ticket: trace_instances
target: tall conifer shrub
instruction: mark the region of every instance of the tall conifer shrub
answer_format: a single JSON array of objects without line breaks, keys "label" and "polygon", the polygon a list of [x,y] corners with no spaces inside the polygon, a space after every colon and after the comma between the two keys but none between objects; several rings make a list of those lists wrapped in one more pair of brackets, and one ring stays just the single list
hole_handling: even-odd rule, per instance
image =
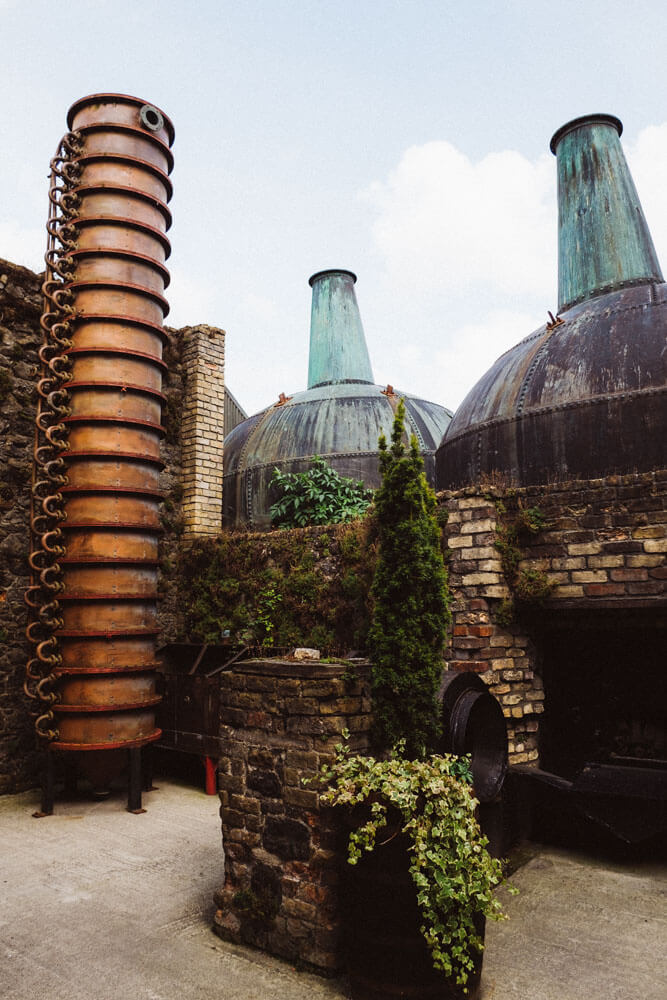
[{"label": "tall conifer shrub", "polygon": [[382,484],[375,496],[379,543],[378,561],[372,588],[374,607],[369,635],[369,645],[373,666],[374,740],[378,749],[387,749],[404,738],[408,757],[416,758],[433,749],[439,732],[439,715],[436,700],[443,664],[442,653],[450,616],[446,574],[440,544],[440,531],[435,516],[435,495],[427,482],[416,438],[412,437],[409,448],[403,443],[405,407],[401,399],[394,421],[390,448],[383,435],[379,441]]}]

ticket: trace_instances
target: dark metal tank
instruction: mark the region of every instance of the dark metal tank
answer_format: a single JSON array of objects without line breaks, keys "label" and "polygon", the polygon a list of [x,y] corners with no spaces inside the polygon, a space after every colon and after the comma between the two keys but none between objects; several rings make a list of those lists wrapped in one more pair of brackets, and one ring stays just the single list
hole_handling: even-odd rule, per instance
[{"label": "dark metal tank", "polygon": [[501,356],[465,398],[449,425],[436,457],[436,488],[454,488],[489,478],[526,485],[648,470],[665,466],[667,427],[665,399],[666,375],[667,289],[619,139],[623,127],[617,118],[600,114],[576,119],[557,131],[550,144],[557,158],[559,217],[559,304],[557,317]]},{"label": "dark metal tank", "polygon": [[362,481],[374,489],[379,485],[378,437],[383,433],[389,437],[398,401],[404,397],[406,410],[406,433],[416,435],[424,459],[428,479],[433,485],[435,449],[452,416],[444,407],[392,388],[375,385],[354,290],[355,274],[344,270],[329,270],[315,274],[309,281],[313,289],[308,389],[287,397],[281,395],[277,403],[242,422],[225,438],[223,501],[223,521],[226,527],[247,527],[262,529],[270,527],[269,483],[275,467],[288,472],[306,471],[314,455],[322,456],[339,474]]}]

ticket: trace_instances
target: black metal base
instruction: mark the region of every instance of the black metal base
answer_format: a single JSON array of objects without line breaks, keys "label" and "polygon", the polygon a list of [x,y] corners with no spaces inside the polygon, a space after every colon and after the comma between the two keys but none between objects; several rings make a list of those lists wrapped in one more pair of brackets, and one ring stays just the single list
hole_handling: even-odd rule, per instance
[{"label": "black metal base", "polygon": [[[142,806],[142,791],[155,790],[152,781],[152,758],[150,746],[132,748],[128,750],[128,770],[127,811],[137,815],[147,812]],[[33,813],[34,818],[43,818],[54,813],[56,790],[56,751],[47,750],[45,754],[45,763],[42,780],[40,810]],[[66,752],[60,755],[63,765],[63,791],[66,798],[72,798],[77,794],[78,776],[76,761],[70,753]]]}]

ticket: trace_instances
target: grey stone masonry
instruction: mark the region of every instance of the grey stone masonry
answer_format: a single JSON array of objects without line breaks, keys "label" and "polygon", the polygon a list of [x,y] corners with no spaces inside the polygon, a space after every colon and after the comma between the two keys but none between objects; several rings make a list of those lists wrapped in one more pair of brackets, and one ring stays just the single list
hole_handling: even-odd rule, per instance
[{"label": "grey stone masonry", "polygon": [[366,752],[371,721],[368,665],[270,660],[247,661],[220,675],[222,756],[218,775],[225,860],[225,884],[216,895],[215,933],[229,941],[248,944],[330,974],[339,967],[341,924],[338,903],[338,879],[344,853],[332,809],[320,809],[317,783],[313,781],[323,764],[329,763],[345,729],[350,730],[349,745],[354,751]]},{"label": "grey stone masonry", "polygon": [[205,325],[184,328],[181,332],[183,369],[185,389],[181,430],[183,481],[183,497],[182,508],[185,538],[200,535],[215,535],[221,530],[224,419],[224,371],[225,331]]},{"label": "grey stone masonry", "polygon": [[31,579],[28,558],[30,551],[29,533],[32,460],[39,360],[37,352],[40,345],[41,277],[22,267],[0,259],[0,793],[15,792],[35,784],[37,760],[30,703],[23,692],[26,662],[31,653],[25,634],[28,614],[23,595]]}]

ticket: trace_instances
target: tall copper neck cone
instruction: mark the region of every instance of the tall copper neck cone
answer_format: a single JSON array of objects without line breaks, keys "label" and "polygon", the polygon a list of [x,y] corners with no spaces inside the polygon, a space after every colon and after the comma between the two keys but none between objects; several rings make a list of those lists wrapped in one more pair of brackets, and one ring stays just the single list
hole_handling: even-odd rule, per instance
[{"label": "tall copper neck cone", "polygon": [[350,271],[338,269],[317,272],[308,280],[313,290],[312,296],[308,389],[324,385],[349,382],[373,384],[373,376],[364,333],[354,289],[356,275]]},{"label": "tall copper neck cone", "polygon": [[608,114],[594,114],[575,119],[561,127],[552,138],[550,148],[557,158],[559,221],[559,311],[606,292],[630,286],[663,280],[653,243],[619,139],[623,129],[620,120]]}]

